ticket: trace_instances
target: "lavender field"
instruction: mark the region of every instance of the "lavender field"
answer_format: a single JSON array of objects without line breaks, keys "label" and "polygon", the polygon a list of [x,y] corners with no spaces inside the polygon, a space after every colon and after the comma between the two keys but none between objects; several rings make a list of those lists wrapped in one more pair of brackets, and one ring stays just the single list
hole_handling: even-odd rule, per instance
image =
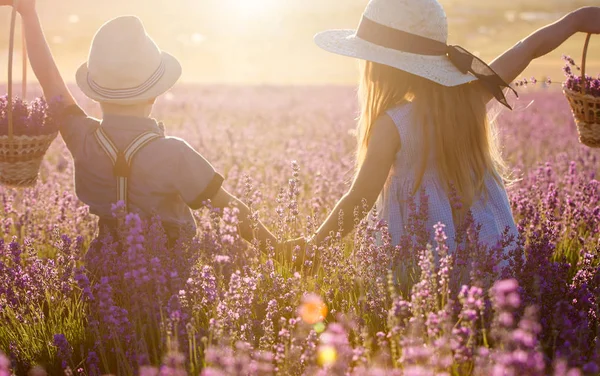
[{"label": "lavender field", "polygon": [[[299,274],[283,263],[275,250],[247,243],[236,234],[236,208],[217,213],[209,208],[197,212],[198,236],[169,250],[156,221],[146,222],[115,207],[115,214],[122,222],[121,237],[103,243],[103,258],[96,261],[104,272],[97,281],[90,281],[81,263],[96,230],[96,221],[74,195],[72,160],[60,137],[52,146],[42,166],[41,180],[35,188],[23,190],[0,188],[0,352],[0,374],[152,375],[600,375],[600,152],[580,145],[567,102],[559,91],[536,91],[524,88],[513,112],[502,111],[497,120],[512,181],[508,191],[522,238],[509,240],[512,259],[496,282],[499,249],[485,249],[477,244],[477,224],[469,224],[459,231],[466,245],[449,256],[445,242],[444,227],[426,228],[427,207],[415,208],[410,233],[397,248],[390,245],[383,223],[363,221],[353,235],[344,239],[334,236],[318,250],[307,248],[306,253],[323,253],[321,265]],[[196,87],[182,85],[160,101],[153,116],[164,121],[169,135],[185,138],[225,176],[225,187],[252,207],[255,214],[282,239],[312,233],[346,190],[352,176],[356,109],[355,92],[347,87],[298,88]],[[427,232],[435,232],[436,244],[426,244]],[[85,108],[99,114],[93,104],[82,99]],[[118,255],[117,242],[127,251]]]}]

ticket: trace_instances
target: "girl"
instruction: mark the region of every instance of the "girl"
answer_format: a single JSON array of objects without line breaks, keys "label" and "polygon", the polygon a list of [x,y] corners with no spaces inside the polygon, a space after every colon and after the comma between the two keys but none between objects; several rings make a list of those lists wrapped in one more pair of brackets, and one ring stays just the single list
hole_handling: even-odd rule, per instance
[{"label": "girl", "polygon": [[[503,91],[534,59],[551,52],[576,32],[600,33],[600,8],[586,7],[569,14],[560,20],[537,31],[501,55],[488,66],[462,48],[447,45],[447,22],[444,10],[437,0],[370,0],[357,30],[329,30],[314,37],[317,45],[330,52],[364,60],[359,91],[361,110],[358,129],[357,172],[351,187],[337,204],[327,219],[309,241],[318,244],[339,228],[338,216],[343,215],[342,237],[354,229],[354,210],[365,199],[369,208],[376,204],[379,217],[387,222],[393,243],[398,244],[408,220],[407,201],[413,197],[419,203],[415,193],[423,190],[428,196],[430,240],[433,240],[433,225],[439,222],[444,223],[451,250],[457,247],[453,240],[457,226],[470,209],[476,223],[481,225],[480,241],[491,246],[495,246],[506,229],[513,234],[517,232],[502,178],[503,164],[492,127],[486,112],[486,104],[493,98],[508,107]],[[451,198],[453,190],[462,199],[462,209],[453,209]],[[300,239],[290,244],[301,244]]]}]

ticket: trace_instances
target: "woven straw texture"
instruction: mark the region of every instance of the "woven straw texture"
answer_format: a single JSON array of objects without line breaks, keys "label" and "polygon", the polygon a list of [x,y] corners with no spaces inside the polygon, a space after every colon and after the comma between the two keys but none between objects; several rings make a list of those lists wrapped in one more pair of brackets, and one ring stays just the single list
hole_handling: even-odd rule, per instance
[{"label": "woven straw texture", "polygon": [[14,135],[10,144],[8,135],[4,135],[0,136],[0,184],[15,187],[22,187],[31,186],[36,183],[41,162],[47,150],[52,142],[57,136],[58,132],[48,135],[34,136]]},{"label": "woven straw texture", "polygon": [[[8,106],[8,134],[0,135],[0,184],[12,187],[25,187],[32,186],[36,183],[40,166],[43,158],[51,143],[57,136],[59,132],[43,135],[34,136],[22,135],[15,135],[13,127],[13,115],[12,111],[13,87],[12,77],[15,27],[18,3],[18,0],[14,0],[10,24],[10,28],[8,62],[8,88],[7,93],[9,101]],[[23,29],[22,37],[23,47],[23,63],[22,98],[26,98],[27,68],[27,57],[25,45],[25,34]]]},{"label": "woven straw texture", "polygon": [[[319,33],[315,36],[315,43],[321,48],[329,52],[341,55],[375,62],[393,67],[430,80],[445,86],[455,86],[476,80],[473,75],[461,72],[446,56],[428,56],[409,53],[386,48],[366,41],[356,36],[356,30],[330,30]],[[448,25],[446,15],[442,6],[437,0],[370,0],[364,12],[364,16],[371,20],[394,29],[400,30],[446,43],[448,36]]]},{"label": "woven straw texture", "polygon": [[569,103],[576,123],[580,142],[589,147],[596,148],[600,148],[600,97],[593,96],[586,93],[586,62],[589,43],[592,34],[588,34],[584,43],[581,67],[581,92],[572,90],[563,85],[563,92]]},{"label": "woven straw texture", "polygon": [[578,92],[565,88],[564,93],[571,107],[575,120],[579,134],[579,138],[581,143],[587,146],[595,148],[600,148],[600,97],[595,97],[591,95]]}]

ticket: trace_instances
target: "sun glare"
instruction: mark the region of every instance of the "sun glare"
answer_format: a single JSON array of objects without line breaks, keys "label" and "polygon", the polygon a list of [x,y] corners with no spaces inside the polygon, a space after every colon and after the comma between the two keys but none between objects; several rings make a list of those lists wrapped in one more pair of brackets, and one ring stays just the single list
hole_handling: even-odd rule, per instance
[{"label": "sun glare", "polygon": [[253,16],[265,14],[271,12],[278,1],[276,0],[225,0],[227,6],[232,12],[237,14],[241,16]]}]

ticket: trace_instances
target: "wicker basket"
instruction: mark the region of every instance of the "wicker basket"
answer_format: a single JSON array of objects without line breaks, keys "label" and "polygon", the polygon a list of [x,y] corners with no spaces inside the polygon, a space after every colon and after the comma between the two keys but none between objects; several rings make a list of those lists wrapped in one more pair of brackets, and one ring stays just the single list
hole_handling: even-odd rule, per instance
[{"label": "wicker basket", "polygon": [[588,34],[584,45],[581,70],[582,80],[583,84],[580,92],[563,87],[563,92],[570,104],[577,127],[580,142],[585,145],[594,148],[600,148],[600,97],[596,97],[586,93],[585,82],[585,72],[587,53],[591,34]]},{"label": "wicker basket", "polygon": [[[15,135],[13,127],[13,115],[12,104],[13,96],[12,73],[15,27],[17,0],[14,0],[10,28],[8,72],[8,135],[0,135],[0,184],[15,187],[25,187],[32,186],[36,183],[41,163],[43,158],[51,143],[57,136],[58,132],[46,135],[33,136],[23,135]],[[25,45],[23,45],[23,98],[26,94],[26,72],[27,58]]]},{"label": "wicker basket", "polygon": [[25,187],[32,186],[36,183],[41,163],[45,154],[53,140],[57,137],[57,133],[38,136],[13,136],[12,141],[8,135],[0,136],[0,184],[13,187]]}]

